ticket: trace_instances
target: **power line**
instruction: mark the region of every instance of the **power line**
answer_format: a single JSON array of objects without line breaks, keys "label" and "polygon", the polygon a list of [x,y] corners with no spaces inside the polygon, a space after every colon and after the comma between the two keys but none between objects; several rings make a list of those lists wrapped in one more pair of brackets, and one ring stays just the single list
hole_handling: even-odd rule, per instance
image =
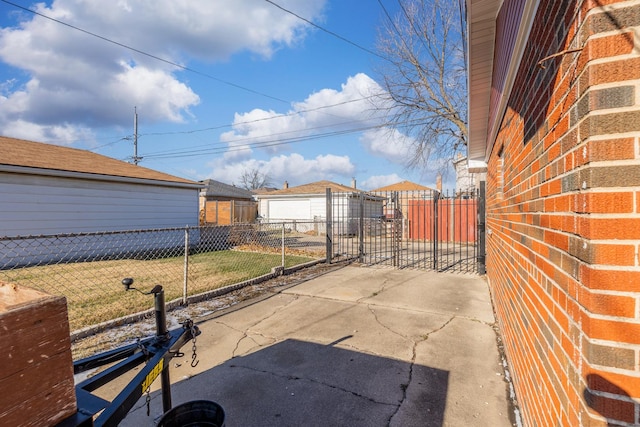
[{"label": "power line", "polygon": [[[414,24],[414,20],[409,14],[405,6],[402,2],[402,0],[397,0],[398,3],[406,19],[418,40],[419,40],[425,49],[425,50],[429,50],[425,42],[425,37],[422,36]],[[394,23],[394,27],[398,33],[398,30]],[[387,13],[386,9],[382,6],[386,14]],[[378,1],[381,5],[380,0]],[[397,34],[402,37],[399,33]]]},{"label": "power line", "polygon": [[[128,45],[68,23],[7,0],[0,0],[4,3],[91,36],[139,54],[173,66],[182,70],[190,72],[248,92],[285,103],[290,104],[289,101],[254,90],[247,87],[224,80],[198,70],[188,67]],[[276,140],[259,143],[254,143],[255,147],[278,145],[321,138],[349,133],[353,133],[375,128],[383,127],[385,125],[377,125],[360,128],[333,132],[303,137],[294,137],[287,140]],[[331,35],[368,53],[388,61],[389,59],[356,43],[305,18],[285,8],[270,0],[264,0],[285,12],[290,14],[314,27]],[[353,102],[356,102],[376,97],[373,95],[368,97],[302,111],[249,121],[235,124],[244,124],[273,119],[329,108]],[[140,134],[144,135],[163,135],[185,133],[191,133],[219,129],[233,125],[221,125],[221,126],[197,130],[176,132]],[[96,150],[128,139],[128,137],[124,137],[92,149]],[[152,155],[147,157],[176,156],[181,152]],[[216,150],[231,151],[227,146]],[[342,125],[353,122],[345,122],[337,125]]]},{"label": "power line", "polygon": [[278,4],[271,0],[264,0],[269,3],[283,11],[294,16],[299,19],[324,32],[333,36],[349,44],[370,54],[378,57],[384,60],[392,62],[389,59],[379,54],[356,43],[344,37],[313,22]]},{"label": "power line", "polygon": [[411,52],[411,51],[406,44],[404,38],[400,32],[393,19],[382,2],[381,0],[377,0],[381,8],[385,14],[389,22],[392,26],[394,30],[399,37],[402,43],[407,51]]},{"label": "power line", "polygon": [[[293,136],[286,138],[279,138],[279,136],[299,131],[293,131],[268,135],[277,138],[264,141],[252,142],[241,144],[242,142],[257,139],[263,137],[250,137],[231,141],[239,146],[229,148],[228,143],[220,143],[216,146],[207,148],[184,150],[172,150],[148,154],[144,159],[193,157],[204,155],[220,154],[230,152],[240,151],[248,149],[257,149],[303,142],[361,132],[368,130],[384,128],[389,124],[385,123],[377,124],[355,128],[339,130],[311,135],[305,135]],[[423,123],[423,119],[419,118],[406,121],[398,125],[413,126]],[[328,125],[322,127],[330,127]],[[323,128],[319,127],[314,129]]]},{"label": "power line", "polygon": [[[191,134],[228,128],[238,125],[243,125],[252,124],[264,121],[273,120],[321,110],[331,108],[356,102],[360,102],[375,98],[379,95],[372,95],[365,97],[341,102],[303,110],[296,111],[289,113],[240,122],[209,127],[205,128],[182,131],[160,132],[139,133],[137,137],[154,136],[159,136],[178,135]],[[311,128],[306,128],[306,130],[310,130],[333,126],[342,126],[346,124],[361,122],[365,120],[355,120]],[[131,136],[122,137],[117,140],[94,148],[88,151],[94,151],[114,144],[123,140],[130,140]],[[156,152],[151,154],[160,154],[170,153],[171,151]],[[290,132],[284,132],[284,134],[298,131],[292,131]],[[208,146],[211,144],[201,145],[202,146]],[[281,134],[272,134],[276,136]]]},{"label": "power line", "polygon": [[337,136],[383,127],[383,125],[374,125],[360,128],[329,132],[315,135],[293,137],[285,139],[275,139],[253,143],[245,144],[235,147],[221,147],[198,150],[186,150],[179,153],[151,155],[147,155],[144,157],[148,159],[167,158],[172,158],[191,157],[205,155],[218,154],[245,150],[248,148],[266,148],[275,146],[284,145]]},{"label": "power line", "polygon": [[281,102],[289,104],[290,102],[285,100],[247,87],[224,80],[198,70],[188,67],[182,65],[167,59],[160,57],[100,35],[46,15],[36,11],[7,0],[0,0],[5,3],[20,9],[68,27],[107,42],[159,61],[173,66],[178,68],[216,81],[245,91],[268,98]]},{"label": "power line", "polygon": [[[244,141],[249,141],[268,137],[272,138],[276,137],[280,137],[284,135],[297,134],[301,132],[305,132],[328,128],[339,127],[347,125],[369,121],[370,120],[355,120],[314,127],[307,127],[303,129],[299,129],[259,136],[248,136],[244,138],[239,138],[229,142],[220,141],[208,144],[199,145],[191,147],[193,149],[201,147],[209,147],[202,150],[217,149],[220,147],[228,148],[229,143],[240,143]],[[198,150],[182,150],[179,149],[175,150],[168,150],[153,152],[149,155],[161,155],[180,154],[187,151],[200,151]],[[306,136],[298,136],[296,137],[287,138],[287,139],[302,138]],[[248,144],[260,144],[260,142],[256,142]],[[308,137],[310,138],[314,135],[310,135]]]},{"label": "power line", "polygon": [[361,98],[345,101],[339,103],[327,105],[309,109],[296,111],[289,113],[267,117],[230,124],[221,125],[199,129],[183,131],[162,132],[144,133],[138,136],[159,136],[168,135],[189,134],[221,129],[226,128],[230,128],[237,125],[253,124],[258,122],[271,120],[298,115],[305,113],[319,111],[321,110],[356,102],[365,101],[376,97],[379,95],[373,95]]}]

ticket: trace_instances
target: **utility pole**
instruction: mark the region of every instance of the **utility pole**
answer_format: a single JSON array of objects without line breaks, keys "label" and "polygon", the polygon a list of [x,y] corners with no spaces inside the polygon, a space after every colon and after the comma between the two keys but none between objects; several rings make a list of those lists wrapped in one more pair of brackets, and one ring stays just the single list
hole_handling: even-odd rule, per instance
[{"label": "utility pole", "polygon": [[138,138],[138,132],[137,111],[137,107],[134,107],[134,133],[133,137],[134,143],[134,152],[133,161],[136,166],[141,159],[143,158],[138,156],[137,146]]}]

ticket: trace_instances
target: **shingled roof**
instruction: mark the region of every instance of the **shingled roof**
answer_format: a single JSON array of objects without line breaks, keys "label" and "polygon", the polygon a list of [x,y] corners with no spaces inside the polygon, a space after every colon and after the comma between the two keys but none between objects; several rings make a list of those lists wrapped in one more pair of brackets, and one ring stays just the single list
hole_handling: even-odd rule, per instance
[{"label": "shingled roof", "polygon": [[332,192],[360,192],[362,191],[355,188],[325,180],[315,182],[298,186],[283,189],[269,192],[264,194],[260,194],[259,197],[266,197],[288,195],[322,195],[326,194],[326,189],[330,188]]},{"label": "shingled roof", "polygon": [[88,174],[98,178],[116,177],[146,180],[161,181],[169,183],[202,186],[196,182],[118,160],[102,155],[79,149],[12,138],[6,137],[0,137],[0,170],[7,170],[13,167],[31,169],[31,172],[38,172],[45,175],[53,171],[62,172]]},{"label": "shingled roof", "polygon": [[374,192],[395,191],[414,191],[433,190],[432,188],[415,183],[410,181],[404,180],[404,181],[397,183],[378,188],[370,191]]},{"label": "shingled roof", "polygon": [[205,187],[202,194],[208,197],[220,197],[244,199],[253,199],[253,193],[245,189],[211,179],[202,181]]}]

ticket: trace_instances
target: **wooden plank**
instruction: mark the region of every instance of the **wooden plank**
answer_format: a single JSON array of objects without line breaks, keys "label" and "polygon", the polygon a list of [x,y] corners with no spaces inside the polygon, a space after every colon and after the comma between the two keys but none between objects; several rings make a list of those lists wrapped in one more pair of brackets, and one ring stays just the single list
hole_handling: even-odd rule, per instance
[{"label": "wooden plank", "polygon": [[6,283],[0,282],[0,328],[3,332],[6,354],[0,367],[0,413],[0,425],[21,425],[38,426],[55,424],[76,412],[76,404],[70,343],[66,299],[62,297],[53,296],[31,289]]}]

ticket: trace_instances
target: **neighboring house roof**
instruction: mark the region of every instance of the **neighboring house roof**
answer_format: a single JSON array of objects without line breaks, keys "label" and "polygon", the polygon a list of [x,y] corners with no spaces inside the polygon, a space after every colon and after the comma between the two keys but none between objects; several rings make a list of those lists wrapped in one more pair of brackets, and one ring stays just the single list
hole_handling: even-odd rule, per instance
[{"label": "neighboring house roof", "polygon": [[330,188],[332,192],[364,192],[362,191],[351,187],[325,180],[316,182],[269,192],[265,194],[258,194],[257,196],[262,198],[267,197],[277,197],[285,195],[326,195],[326,188]]},{"label": "neighboring house roof", "polygon": [[397,191],[406,191],[429,190],[433,190],[432,188],[415,183],[410,181],[404,180],[404,181],[390,185],[378,188],[370,191],[374,192]]},{"label": "neighboring house roof", "polygon": [[220,197],[253,200],[253,194],[251,191],[221,182],[212,179],[208,179],[201,182],[206,186],[201,192],[201,194],[207,197]]},{"label": "neighboring house roof", "polygon": [[274,192],[272,191],[277,191],[280,189],[273,187],[262,187],[252,191],[253,194],[255,195],[259,195]]},{"label": "neighboring house roof", "polygon": [[202,186],[196,182],[118,160],[102,155],[83,150],[67,147],[6,137],[0,137],[0,171],[20,173],[29,173],[42,175],[65,176],[70,177],[125,181],[137,180],[150,181],[161,181],[168,184],[197,188]]}]

